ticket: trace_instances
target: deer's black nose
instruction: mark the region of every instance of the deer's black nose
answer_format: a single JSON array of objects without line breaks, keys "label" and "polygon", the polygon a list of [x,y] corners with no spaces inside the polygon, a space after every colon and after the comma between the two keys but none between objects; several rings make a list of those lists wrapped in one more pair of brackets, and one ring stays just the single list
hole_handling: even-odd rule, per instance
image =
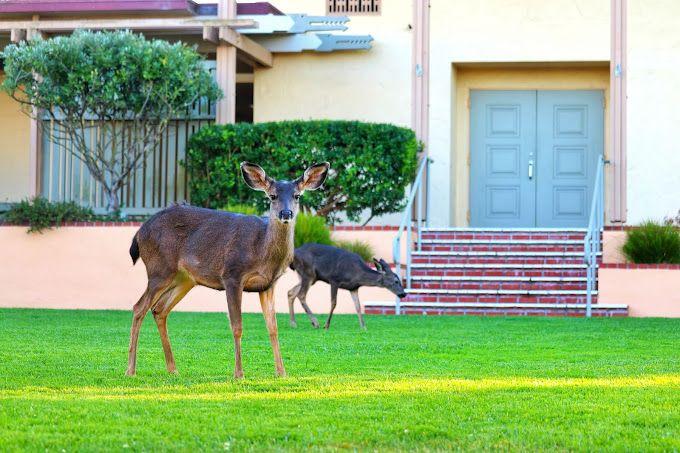
[{"label": "deer's black nose", "polygon": [[290,210],[283,210],[279,212],[279,219],[282,220],[292,220],[293,216],[293,212]]},{"label": "deer's black nose", "polygon": [[403,298],[406,297],[407,294],[404,292],[403,292],[399,294],[398,295],[399,298]]}]

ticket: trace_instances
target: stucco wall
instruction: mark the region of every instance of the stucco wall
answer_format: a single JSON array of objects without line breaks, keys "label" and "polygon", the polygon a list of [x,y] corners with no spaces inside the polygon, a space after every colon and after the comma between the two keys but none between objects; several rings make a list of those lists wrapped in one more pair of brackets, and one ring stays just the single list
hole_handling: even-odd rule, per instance
[{"label": "stucco wall", "polygon": [[[18,201],[30,195],[29,168],[29,139],[30,121],[28,117],[21,112],[19,104],[4,93],[0,92],[0,203],[13,202]],[[0,84],[4,77],[0,72]]]},{"label": "stucco wall", "polygon": [[678,21],[680,14],[680,2],[673,0],[628,0],[628,22],[627,127],[628,223],[635,224],[647,218],[657,218],[676,213],[680,207],[680,143],[676,135],[680,124],[680,91],[677,86],[680,75],[680,27]]},{"label": "stucco wall", "polygon": [[[108,309],[130,309],[143,293],[147,282],[144,264],[140,261],[133,267],[128,252],[131,239],[137,231],[138,226],[114,226],[63,227],[38,234],[26,234],[26,227],[0,226],[0,249],[3,257],[11,257],[11,264],[3,267],[0,277],[0,307]],[[194,287],[175,309],[182,311],[226,311],[225,293],[202,287]],[[333,233],[336,238],[351,240],[360,238],[373,244],[377,255],[391,262],[391,242],[396,232],[391,231],[341,231]],[[308,293],[307,302],[314,313],[326,315],[330,306],[330,287],[319,281]],[[297,275],[289,269],[277,283],[275,293],[277,312],[288,313],[287,291],[299,282]],[[366,287],[359,290],[361,301],[393,301],[395,296],[383,289]],[[339,291],[336,313],[356,313],[348,291]],[[244,293],[243,312],[261,312],[257,293]],[[296,312],[303,313],[300,304],[296,301]]]},{"label": "stucco wall", "polygon": [[643,269],[639,268],[623,269],[601,268],[598,272],[598,303],[607,304],[627,304],[630,317],[667,317],[680,318],[680,293],[677,288],[680,280],[680,269]]},{"label": "stucco wall", "polygon": [[[518,1],[496,0],[461,1],[431,0],[430,129],[430,152],[433,158],[431,187],[437,195],[431,199],[433,225],[452,225],[455,219],[452,207],[451,175],[456,171],[453,156],[455,113],[455,64],[466,63],[543,62],[595,62],[608,61],[610,52],[610,0],[524,0]],[[502,86],[505,80],[500,78],[497,85]]]},{"label": "stucco wall", "polygon": [[[412,20],[412,0],[390,0],[382,3],[382,14],[375,16],[352,16],[347,34],[371,34],[375,39],[372,50],[325,53],[301,53],[275,54],[273,68],[255,70],[254,117],[256,122],[290,119],[346,119],[376,122],[387,122],[409,127],[411,119],[411,32],[408,27]],[[325,15],[325,0],[280,0],[273,3],[285,13],[306,13],[310,15]]]}]

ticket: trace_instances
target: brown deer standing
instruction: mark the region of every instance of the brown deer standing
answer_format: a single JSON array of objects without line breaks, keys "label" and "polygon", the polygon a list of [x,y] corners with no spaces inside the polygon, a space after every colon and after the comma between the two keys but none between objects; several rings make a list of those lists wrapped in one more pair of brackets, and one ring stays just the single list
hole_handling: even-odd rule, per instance
[{"label": "brown deer standing", "polygon": [[277,375],[284,376],[285,372],[280,353],[273,295],[275,283],[291,263],[294,253],[294,227],[299,198],[305,190],[315,190],[324,183],[329,167],[328,163],[312,165],[295,181],[276,181],[266,175],[264,170],[257,165],[245,162],[240,165],[244,180],[252,189],[264,191],[271,201],[269,217],[250,216],[183,205],[172,206],[156,214],[143,224],[133,239],[130,249],[133,264],[141,257],[147,269],[148,287],[133,309],[127,375],[134,375],[136,370],[136,354],[140,328],[147,311],[151,309],[160,335],[168,372],[175,373],[176,368],[167,330],[167,317],[176,304],[197,284],[226,292],[229,318],[234,339],[235,364],[233,377],[242,379],[241,344],[242,328],[241,305],[243,291],[258,293],[274,354]]}]

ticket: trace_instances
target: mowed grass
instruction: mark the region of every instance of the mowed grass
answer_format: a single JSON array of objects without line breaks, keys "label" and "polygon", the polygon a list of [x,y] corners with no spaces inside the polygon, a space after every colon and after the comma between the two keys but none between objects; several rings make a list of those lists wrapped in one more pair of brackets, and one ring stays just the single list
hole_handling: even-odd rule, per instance
[{"label": "mowed grass", "polygon": [[125,378],[130,312],[31,310],[0,309],[0,450],[303,450],[410,450],[491,449],[514,450],[680,450],[680,320],[648,319],[589,319],[438,317],[367,317],[368,331],[360,330],[355,316],[337,316],[330,331],[315,330],[298,314],[299,329],[291,329],[282,315],[279,319],[282,350],[289,378],[276,379],[267,332],[261,315],[245,315],[243,351],[246,379],[232,381],[233,351],[227,319],[223,314],[173,313],[168,324],[180,375],[166,374],[160,342],[152,317],[147,317],[141,334],[137,377]]}]

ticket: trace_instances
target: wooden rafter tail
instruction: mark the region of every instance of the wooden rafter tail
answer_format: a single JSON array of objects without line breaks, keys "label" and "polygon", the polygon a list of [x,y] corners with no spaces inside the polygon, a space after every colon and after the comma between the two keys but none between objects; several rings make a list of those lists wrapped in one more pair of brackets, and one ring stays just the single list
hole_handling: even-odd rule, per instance
[{"label": "wooden rafter tail", "polygon": [[374,39],[369,35],[340,35],[322,34],[319,33],[315,34],[300,34],[277,36],[265,36],[256,38],[259,43],[271,52],[292,53],[307,51],[329,52],[339,50],[366,50],[371,48],[371,43]]}]

